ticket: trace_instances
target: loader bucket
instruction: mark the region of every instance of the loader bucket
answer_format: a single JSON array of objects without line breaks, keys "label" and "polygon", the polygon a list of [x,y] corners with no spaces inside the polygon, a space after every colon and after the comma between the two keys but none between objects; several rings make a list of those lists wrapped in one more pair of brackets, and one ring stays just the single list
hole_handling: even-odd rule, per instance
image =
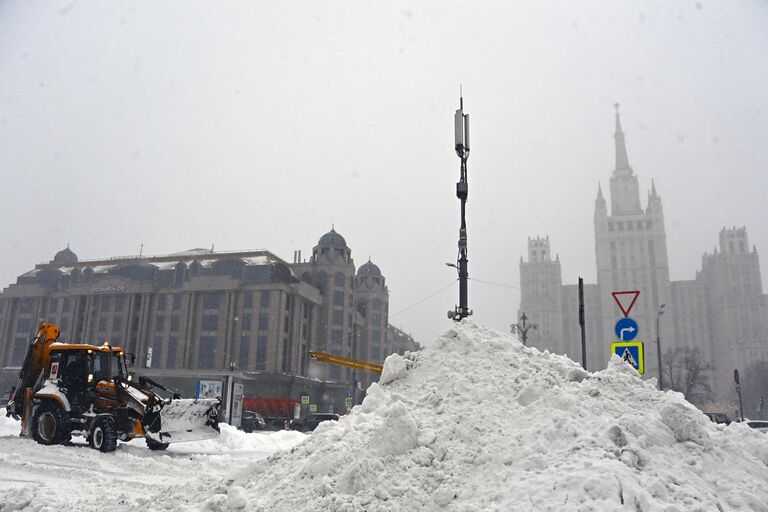
[{"label": "loader bucket", "polygon": [[158,406],[163,405],[158,412],[148,412],[144,417],[145,436],[159,443],[173,443],[214,438],[219,435],[219,430],[217,418],[217,411],[220,403],[219,399],[171,399],[155,404]]}]

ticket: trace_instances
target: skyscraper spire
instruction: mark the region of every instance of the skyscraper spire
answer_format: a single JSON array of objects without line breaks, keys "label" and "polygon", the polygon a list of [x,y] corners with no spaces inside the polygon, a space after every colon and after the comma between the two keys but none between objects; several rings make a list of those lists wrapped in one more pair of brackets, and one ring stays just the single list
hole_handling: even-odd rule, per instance
[{"label": "skyscraper spire", "polygon": [[601,187],[601,185],[598,181],[598,190],[597,201],[603,203],[605,202]]},{"label": "skyscraper spire", "polygon": [[631,175],[632,171],[629,165],[624,135],[621,125],[619,111],[619,104],[615,102],[614,106],[616,110],[616,127],[614,136],[615,140],[616,166],[614,172],[624,170],[628,170]]}]

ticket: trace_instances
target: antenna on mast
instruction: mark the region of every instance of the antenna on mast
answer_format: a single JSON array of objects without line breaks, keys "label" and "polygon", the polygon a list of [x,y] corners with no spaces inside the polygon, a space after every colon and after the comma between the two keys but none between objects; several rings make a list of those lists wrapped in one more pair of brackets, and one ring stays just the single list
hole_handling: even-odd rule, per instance
[{"label": "antenna on mast", "polygon": [[467,164],[470,149],[469,138],[469,115],[463,113],[463,89],[460,84],[460,108],[456,110],[454,119],[455,135],[455,150],[461,161],[460,179],[456,186],[456,194],[461,204],[457,265],[447,264],[457,268],[459,279],[459,305],[447,313],[449,317],[457,322],[473,313],[468,306],[468,269],[467,246],[467,231],[465,214],[468,195]]}]

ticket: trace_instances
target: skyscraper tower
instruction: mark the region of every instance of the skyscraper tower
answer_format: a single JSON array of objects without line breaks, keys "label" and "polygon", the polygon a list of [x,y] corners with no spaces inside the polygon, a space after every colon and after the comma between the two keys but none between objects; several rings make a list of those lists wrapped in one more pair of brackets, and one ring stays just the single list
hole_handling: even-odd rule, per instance
[{"label": "skyscraper tower", "polygon": [[[637,290],[641,292],[631,314],[641,327],[637,340],[650,341],[656,336],[653,330],[656,313],[660,305],[669,301],[669,274],[665,228],[662,204],[653,183],[649,193],[645,211],[641,205],[638,181],[630,165],[618,108],[616,103],[615,140],[615,168],[610,179],[610,216],[600,186],[595,204],[594,226],[598,284],[603,318],[602,336],[592,342],[600,345],[588,348],[588,367],[597,368],[604,364],[610,341],[614,337],[613,326],[622,315],[610,293],[616,291]],[[646,372],[655,373],[656,365],[652,358],[646,358]]]}]

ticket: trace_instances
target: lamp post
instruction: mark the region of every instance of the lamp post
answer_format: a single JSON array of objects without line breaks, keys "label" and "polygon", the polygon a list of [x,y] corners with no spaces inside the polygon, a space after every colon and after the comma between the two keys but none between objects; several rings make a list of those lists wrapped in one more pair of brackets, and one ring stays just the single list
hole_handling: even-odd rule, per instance
[{"label": "lamp post", "polygon": [[534,323],[530,324],[527,323],[528,318],[524,312],[520,318],[520,322],[513,324],[511,324],[510,328],[512,334],[519,333],[524,346],[526,346],[527,342],[528,334],[529,330],[533,330],[537,329],[538,325]]},{"label": "lamp post", "polygon": [[662,358],[662,354],[660,334],[660,317],[664,314],[665,310],[665,304],[661,304],[658,309],[656,317],[657,349],[658,378],[659,382],[659,389],[663,391],[663,381]]}]

